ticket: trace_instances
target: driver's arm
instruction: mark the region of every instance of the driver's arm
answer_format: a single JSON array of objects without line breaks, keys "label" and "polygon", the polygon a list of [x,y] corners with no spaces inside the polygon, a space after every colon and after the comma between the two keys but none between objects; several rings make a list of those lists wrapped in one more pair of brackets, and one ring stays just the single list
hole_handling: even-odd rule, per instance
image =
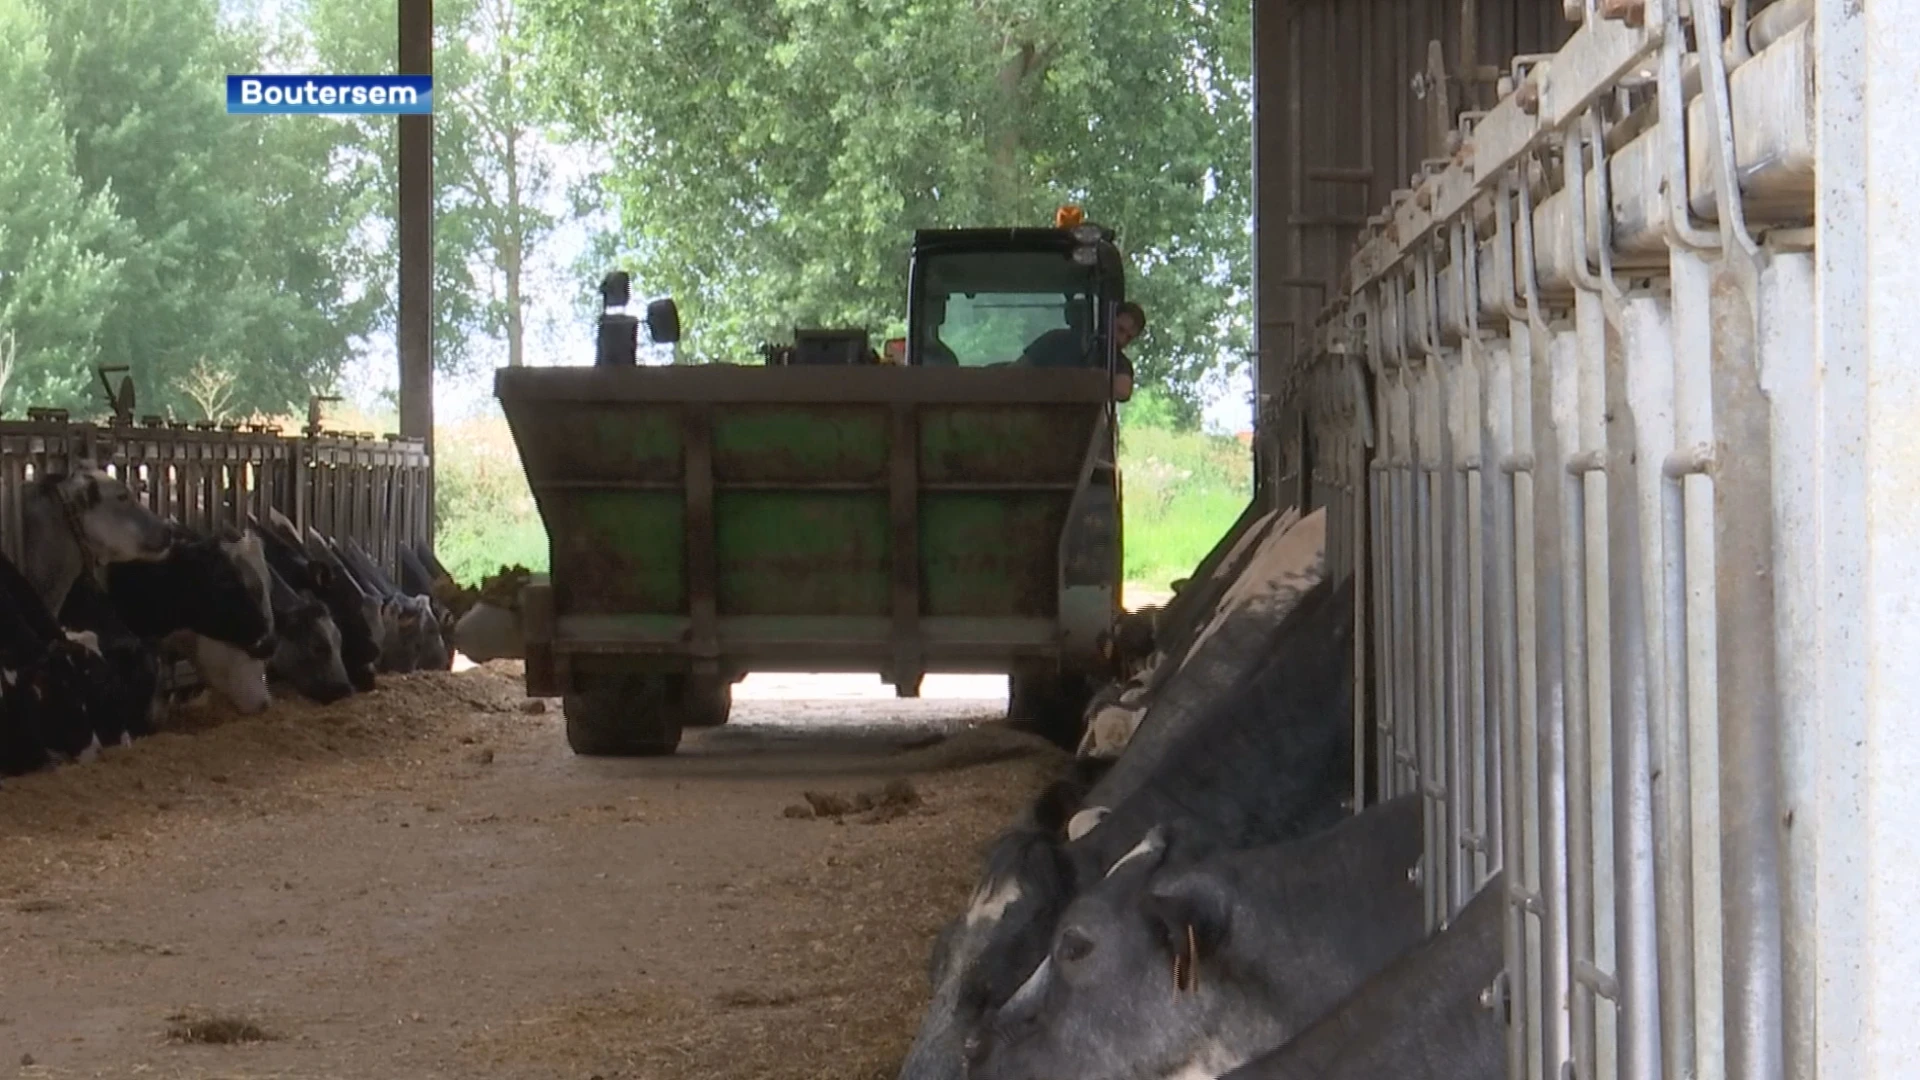
[{"label": "driver's arm", "polygon": [[1113,379],[1113,395],[1116,400],[1124,402],[1130,400],[1134,379],[1133,366],[1123,351],[1117,354],[1117,361]]}]

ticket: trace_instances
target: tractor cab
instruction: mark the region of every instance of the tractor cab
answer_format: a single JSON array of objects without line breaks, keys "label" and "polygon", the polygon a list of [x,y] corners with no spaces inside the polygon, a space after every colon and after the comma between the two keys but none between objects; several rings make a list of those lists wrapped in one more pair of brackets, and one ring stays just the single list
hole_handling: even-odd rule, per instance
[{"label": "tractor cab", "polygon": [[1115,375],[1115,398],[1124,401],[1131,395],[1131,379],[1120,365],[1110,329],[1125,295],[1124,264],[1110,228],[1079,222],[1065,207],[1056,227],[919,230],[914,235],[909,274],[907,339],[886,344],[908,366],[998,367],[1022,361],[1038,365],[1098,368]]}]

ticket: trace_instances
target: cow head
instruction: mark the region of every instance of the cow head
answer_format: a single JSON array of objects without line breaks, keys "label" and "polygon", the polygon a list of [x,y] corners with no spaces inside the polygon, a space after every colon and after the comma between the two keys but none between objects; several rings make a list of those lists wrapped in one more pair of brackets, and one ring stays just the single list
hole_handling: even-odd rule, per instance
[{"label": "cow head", "polygon": [[1146,1080],[1176,1076],[1219,1076],[1286,1042],[1422,939],[1426,932],[1422,889],[1411,880],[1424,846],[1423,796],[1411,795],[1387,801],[1302,840],[1237,849],[1196,820],[1153,827],[1060,917],[1046,958],[968,1047],[969,1077],[979,1080]]},{"label": "cow head", "polygon": [[193,665],[202,680],[213,693],[229,702],[236,711],[249,715],[263,712],[270,704],[266,663],[243,650],[200,634],[191,634],[190,654]]},{"label": "cow head", "polygon": [[988,853],[985,871],[964,913],[941,930],[929,960],[932,999],[900,1072],[898,1080],[960,1080],[965,1074],[965,1048],[993,1008],[1006,999],[1044,953],[1053,924],[1073,894],[1073,869],[1060,841],[1062,830],[1084,791],[1084,785],[1070,780],[1051,785],[1034,804],[1028,819],[1001,836]]},{"label": "cow head", "polygon": [[1234,897],[1227,881],[1172,869],[1169,852],[1178,845],[1158,826],[1109,870],[1107,878],[1073,901],[1061,917],[1043,962],[990,1018],[968,1048],[968,1077],[983,1080],[1049,1080],[1079,1077],[1148,1080],[1179,1075],[1218,1075],[1246,1059],[1218,1041],[1221,1030],[1268,1026],[1233,990],[1235,982],[1223,974],[1225,947],[1236,926]]},{"label": "cow head", "polygon": [[104,563],[159,560],[167,555],[172,538],[165,522],[135,499],[128,484],[90,463],[78,463],[66,474],[50,474],[41,480],[38,488],[63,510],[76,537],[86,545],[97,560]]},{"label": "cow head", "polygon": [[276,648],[269,665],[270,673],[292,685],[302,695],[323,705],[349,697],[354,691],[343,660],[340,633],[324,604],[292,589],[278,574],[269,568],[276,630]]},{"label": "cow head", "polygon": [[272,656],[275,648],[270,576],[261,540],[254,532],[248,530],[243,533],[227,533],[220,538],[221,551],[238,572],[244,594],[252,609],[265,624],[265,631],[244,647],[248,656],[255,659],[266,659]]},{"label": "cow head", "polygon": [[15,689],[19,696],[15,699],[41,747],[60,757],[71,759],[80,757],[96,744],[96,719],[108,706],[104,662],[97,651],[82,640],[64,637],[51,643],[37,660],[19,671]]}]

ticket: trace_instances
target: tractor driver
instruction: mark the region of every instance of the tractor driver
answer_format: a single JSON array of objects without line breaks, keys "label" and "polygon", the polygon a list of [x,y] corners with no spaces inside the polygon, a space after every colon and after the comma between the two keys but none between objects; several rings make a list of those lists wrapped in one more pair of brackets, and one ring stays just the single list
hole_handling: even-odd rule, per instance
[{"label": "tractor driver", "polygon": [[[1099,366],[1099,355],[1082,352],[1077,340],[1079,334],[1069,326],[1045,332],[1027,346],[1016,363],[1034,366]],[[1133,369],[1123,350],[1144,330],[1146,319],[1143,308],[1135,301],[1125,301],[1118,307],[1114,323],[1116,353],[1115,398],[1122,401],[1130,399],[1133,379]]]}]

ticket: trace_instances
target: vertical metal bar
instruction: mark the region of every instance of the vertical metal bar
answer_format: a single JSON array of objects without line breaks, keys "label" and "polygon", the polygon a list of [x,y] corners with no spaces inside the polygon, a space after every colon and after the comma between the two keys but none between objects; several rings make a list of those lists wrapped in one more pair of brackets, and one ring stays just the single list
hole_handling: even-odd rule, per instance
[{"label": "vertical metal bar", "polygon": [[1818,932],[1815,903],[1820,851],[1816,841],[1819,759],[1813,735],[1824,719],[1819,709],[1822,592],[1818,573],[1823,545],[1815,493],[1821,488],[1818,347],[1812,321],[1803,315],[1816,309],[1816,257],[1807,253],[1773,253],[1759,314],[1762,332],[1762,373],[1772,406],[1775,618],[1781,726],[1782,821],[1786,848],[1782,908],[1783,1073],[1796,1079],[1815,1075]]},{"label": "vertical metal bar", "polygon": [[1720,831],[1720,804],[1713,482],[1703,471],[1713,439],[1710,369],[1713,346],[1710,269],[1704,258],[1689,251],[1674,251],[1670,258],[1673,282],[1678,450],[1667,471],[1678,483],[1682,557],[1685,584],[1684,613],[1686,660],[1685,721],[1688,733],[1688,796],[1692,843],[1691,891],[1694,1006],[1695,1067],[1701,1076],[1721,1077],[1725,1064]]},{"label": "vertical metal bar", "polygon": [[1627,533],[1620,545],[1629,569],[1614,576],[1616,704],[1614,722],[1616,773],[1614,792],[1615,856],[1621,1076],[1624,1080],[1654,1080],[1661,1076],[1661,1012],[1669,983],[1662,978],[1660,956],[1671,929],[1660,921],[1658,882],[1663,854],[1656,837],[1654,748],[1666,721],[1666,663],[1663,574],[1661,464],[1672,443],[1671,344],[1664,298],[1644,293],[1626,298],[1620,314],[1622,364],[1608,365],[1609,401],[1624,402],[1627,424],[1615,424],[1609,464],[1628,483],[1608,485],[1615,524]]},{"label": "vertical metal bar", "polygon": [[1395,501],[1393,523],[1396,540],[1396,627],[1404,645],[1399,649],[1395,683],[1399,701],[1398,759],[1401,763],[1395,794],[1415,793],[1421,781],[1419,765],[1421,715],[1419,709],[1419,664],[1422,657],[1416,606],[1418,584],[1415,517],[1415,448],[1412,438],[1413,407],[1411,378],[1404,352],[1405,301],[1403,292],[1398,299],[1394,328],[1403,355],[1393,378],[1399,448],[1395,463]]},{"label": "vertical metal bar", "polygon": [[1530,336],[1515,301],[1512,178],[1503,176],[1496,198],[1495,261],[1500,280],[1493,283],[1508,321],[1506,344],[1494,349],[1484,408],[1495,470],[1493,581],[1499,640],[1497,644],[1502,865],[1510,899],[1507,909],[1504,955],[1510,1013],[1507,1073],[1509,1080],[1539,1077],[1536,979],[1526,906],[1530,879],[1526,802],[1528,757],[1520,751],[1523,745],[1519,572],[1518,472],[1522,463],[1516,443],[1517,369],[1530,346]]},{"label": "vertical metal bar", "polygon": [[1548,841],[1542,811],[1543,781],[1538,750],[1541,730],[1540,661],[1550,642],[1542,641],[1552,607],[1542,613],[1539,585],[1548,578],[1539,571],[1541,509],[1536,498],[1534,463],[1540,459],[1536,438],[1535,404],[1537,372],[1550,362],[1547,338],[1533,284],[1535,260],[1531,241],[1532,223],[1531,176],[1524,172],[1515,179],[1520,201],[1513,229],[1520,247],[1515,256],[1515,276],[1526,283],[1525,352],[1515,351],[1513,373],[1515,561],[1520,763],[1522,844],[1528,858],[1521,884],[1528,903],[1527,942],[1529,1031],[1534,1041],[1531,1077],[1542,1080],[1559,1072],[1555,1030],[1564,1013],[1548,1005],[1554,978],[1544,950],[1549,939],[1545,923]]},{"label": "vertical metal bar", "polygon": [[[1464,626],[1459,630],[1466,645],[1465,671],[1467,702],[1464,720],[1471,813],[1468,826],[1475,840],[1465,891],[1470,899],[1493,872],[1496,864],[1494,792],[1498,790],[1490,734],[1489,669],[1493,650],[1489,646],[1486,543],[1491,531],[1482,464],[1488,449],[1481,414],[1484,383],[1482,345],[1476,324],[1463,344],[1460,395],[1460,489],[1464,506],[1460,530],[1463,535],[1460,556],[1465,594]],[[1477,291],[1469,290],[1465,300],[1470,313],[1478,306]]]},{"label": "vertical metal bar", "polygon": [[1550,330],[1549,363],[1536,370],[1536,520],[1539,590],[1542,600],[1539,754],[1541,774],[1542,859],[1545,918],[1544,961],[1549,973],[1549,1068],[1558,1070],[1575,1057],[1574,917],[1587,897],[1573,895],[1574,864],[1590,855],[1583,840],[1575,841],[1575,793],[1570,787],[1570,756],[1585,734],[1583,679],[1584,656],[1578,539],[1582,529],[1571,471],[1571,433],[1577,402],[1578,335],[1574,329],[1557,327]]}]

